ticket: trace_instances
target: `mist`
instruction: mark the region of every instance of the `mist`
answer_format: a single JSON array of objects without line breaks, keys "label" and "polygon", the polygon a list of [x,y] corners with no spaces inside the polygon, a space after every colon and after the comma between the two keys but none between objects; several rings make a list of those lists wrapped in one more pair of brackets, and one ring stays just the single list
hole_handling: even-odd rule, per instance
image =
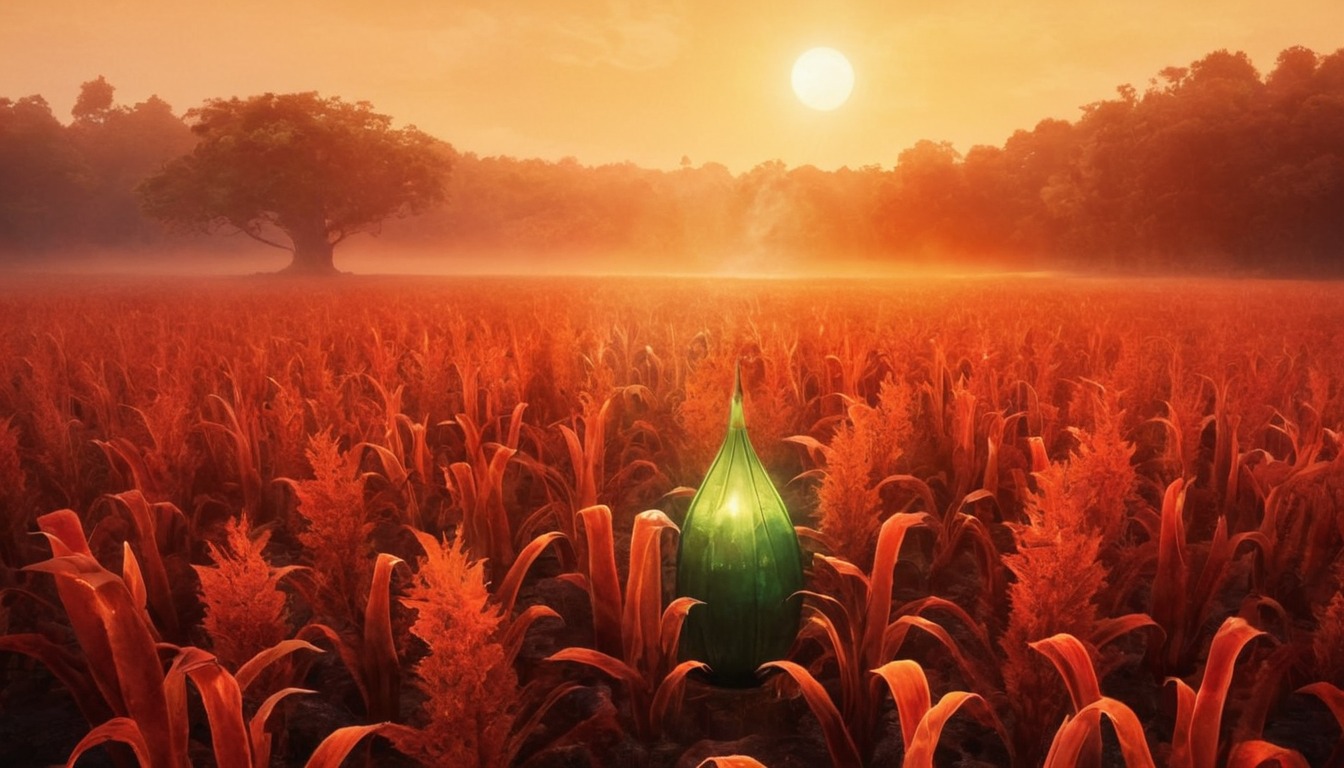
[{"label": "mist", "polygon": [[[473,154],[431,137],[421,138],[436,168],[422,181],[433,193],[356,224],[352,235],[334,222],[336,269],[356,273],[459,274],[590,274],[834,276],[986,271],[1145,274],[1335,275],[1344,270],[1344,173],[1337,167],[1344,148],[1329,107],[1344,96],[1344,49],[1324,56],[1299,47],[1283,50],[1273,70],[1262,76],[1244,54],[1215,51],[1185,67],[1163,68],[1145,92],[1123,85],[1115,97],[1089,104],[1076,121],[1047,119],[1011,134],[1000,146],[975,146],[963,154],[946,142],[921,141],[899,152],[894,163],[826,171],[772,160],[736,174],[714,161],[662,171],[625,163],[600,165]],[[284,251],[261,246],[211,216],[192,222],[188,235],[146,213],[145,185],[204,146],[167,104],[158,99],[118,106],[112,85],[101,78],[84,84],[71,124],[60,123],[40,96],[0,102],[0,115],[9,127],[0,156],[0,261],[14,269],[212,274],[277,271],[285,266]],[[179,190],[154,203],[163,211],[182,198]],[[341,183],[339,167],[323,168],[327,185]],[[272,222],[267,239],[288,243]],[[276,214],[257,209],[263,223]]]}]

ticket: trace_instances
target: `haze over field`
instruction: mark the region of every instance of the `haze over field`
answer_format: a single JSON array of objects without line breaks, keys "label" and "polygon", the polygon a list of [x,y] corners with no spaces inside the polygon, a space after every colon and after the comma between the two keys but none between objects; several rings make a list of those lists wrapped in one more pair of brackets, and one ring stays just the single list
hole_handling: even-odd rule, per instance
[{"label": "haze over field", "polygon": [[702,3],[550,3],[505,11],[486,3],[404,3],[378,11],[359,3],[232,3],[227,9],[181,8],[155,0],[134,5],[14,0],[1,12],[0,47],[16,65],[0,68],[0,259],[42,269],[266,271],[284,264],[262,244],[292,252],[291,268],[388,272],[648,273],[777,275],[1072,270],[1329,274],[1344,266],[1344,6],[1333,0],[1223,4],[1215,15],[1189,6],[1045,3],[1023,8],[975,1],[915,10],[874,2],[777,8],[754,2],[713,9]]}]

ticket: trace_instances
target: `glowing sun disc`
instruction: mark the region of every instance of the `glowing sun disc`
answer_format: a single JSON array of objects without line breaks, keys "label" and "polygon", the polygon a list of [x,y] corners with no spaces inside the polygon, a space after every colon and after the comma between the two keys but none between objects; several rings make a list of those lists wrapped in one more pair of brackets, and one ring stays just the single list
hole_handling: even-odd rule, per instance
[{"label": "glowing sun disc", "polygon": [[849,61],[840,51],[827,47],[817,47],[809,50],[800,55],[793,66],[791,79],[794,92],[803,104],[813,109],[824,111],[834,110],[845,103],[851,94],[854,83],[854,71]]}]

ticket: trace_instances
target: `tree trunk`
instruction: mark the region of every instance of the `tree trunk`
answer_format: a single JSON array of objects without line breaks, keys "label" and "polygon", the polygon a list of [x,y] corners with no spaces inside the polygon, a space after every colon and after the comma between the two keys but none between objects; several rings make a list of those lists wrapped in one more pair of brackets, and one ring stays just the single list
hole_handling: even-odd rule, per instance
[{"label": "tree trunk", "polygon": [[338,274],[333,262],[333,248],[330,244],[318,243],[306,247],[296,244],[291,262],[284,272],[288,273],[322,275],[331,274]]},{"label": "tree trunk", "polygon": [[294,246],[292,262],[285,268],[284,273],[312,275],[333,275],[338,274],[333,262],[333,253],[334,247],[329,241],[324,230],[313,228],[314,231],[306,232],[289,231]]}]

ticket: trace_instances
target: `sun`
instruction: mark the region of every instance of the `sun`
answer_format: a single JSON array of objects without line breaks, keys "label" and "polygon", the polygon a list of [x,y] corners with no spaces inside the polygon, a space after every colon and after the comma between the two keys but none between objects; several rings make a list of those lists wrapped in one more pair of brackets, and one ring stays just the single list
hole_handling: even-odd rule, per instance
[{"label": "sun", "polygon": [[800,55],[793,66],[791,79],[794,92],[803,104],[813,109],[829,112],[841,106],[848,100],[854,86],[854,71],[849,61],[840,51],[827,47],[817,47],[809,50]]}]

